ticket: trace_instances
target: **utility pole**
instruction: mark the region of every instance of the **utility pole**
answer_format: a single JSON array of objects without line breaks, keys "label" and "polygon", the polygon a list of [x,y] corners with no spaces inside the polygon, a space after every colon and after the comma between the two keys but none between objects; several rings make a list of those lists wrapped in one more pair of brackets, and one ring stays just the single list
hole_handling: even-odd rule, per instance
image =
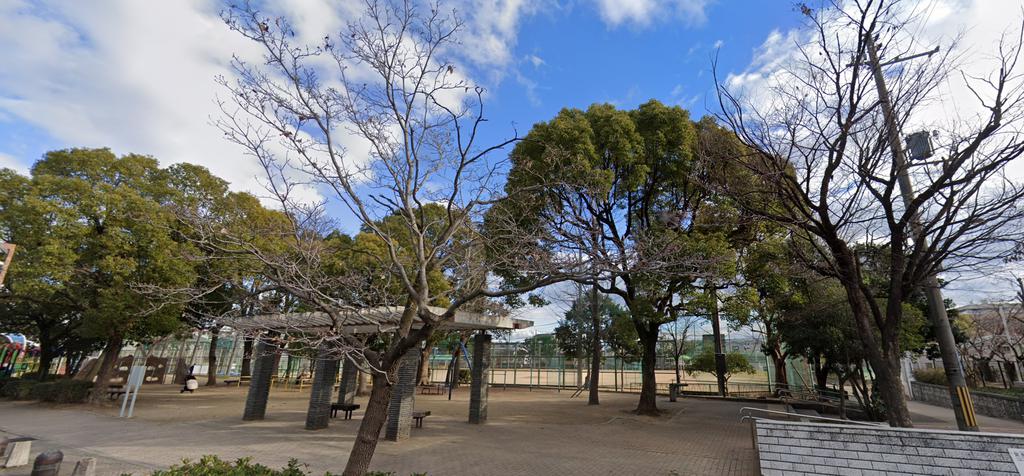
[{"label": "utility pole", "polygon": [[[972,399],[962,369],[938,280],[936,273],[932,273],[925,279],[924,288],[928,304],[929,315],[935,331],[949,388],[950,396],[958,427],[962,431],[978,431]],[[905,206],[909,207],[914,198],[914,193],[909,175],[909,169],[897,124],[889,92],[886,85],[873,36],[866,35],[865,40],[870,65],[878,93],[880,103],[885,119],[887,139],[892,152],[894,164],[897,169],[899,187]],[[911,221],[912,230],[924,244],[928,246],[919,217],[915,216]],[[893,64],[924,56],[929,56],[939,50],[937,48],[928,52],[895,59],[885,63],[885,65]]]},{"label": "utility pole", "polygon": [[12,261],[16,247],[17,246],[11,243],[0,243],[0,249],[4,250],[6,255],[2,265],[0,265],[0,288],[3,288],[3,285],[6,274]]},{"label": "utility pole", "polygon": [[593,334],[591,344],[591,364],[589,384],[588,405],[599,405],[599,389],[598,385],[601,365],[602,350],[601,341],[601,304],[599,291],[597,287],[596,276],[595,281],[591,287],[590,306],[592,329]]}]

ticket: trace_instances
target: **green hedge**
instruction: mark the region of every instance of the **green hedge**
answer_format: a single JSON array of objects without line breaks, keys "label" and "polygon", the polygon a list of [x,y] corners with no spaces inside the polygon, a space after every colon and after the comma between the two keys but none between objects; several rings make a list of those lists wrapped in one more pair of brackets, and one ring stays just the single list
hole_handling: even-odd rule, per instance
[{"label": "green hedge", "polygon": [[0,396],[17,400],[24,400],[31,399],[31,393],[34,386],[38,384],[38,382],[34,380],[22,379],[11,379],[6,381],[0,389]]},{"label": "green hedge", "polygon": [[947,385],[947,379],[943,369],[939,368],[933,368],[931,369],[918,369],[913,371],[914,378],[918,381],[929,384],[938,385]]},{"label": "green hedge", "polygon": [[43,401],[57,403],[81,403],[86,401],[89,395],[90,390],[93,386],[93,382],[67,379],[63,379],[46,382],[38,383],[31,389],[30,394],[31,398]]},{"label": "green hedge", "polygon": [[92,382],[63,379],[45,382],[40,382],[33,379],[8,379],[0,388],[0,396],[17,400],[38,400],[57,403],[80,403],[86,401],[90,390],[94,386]]}]

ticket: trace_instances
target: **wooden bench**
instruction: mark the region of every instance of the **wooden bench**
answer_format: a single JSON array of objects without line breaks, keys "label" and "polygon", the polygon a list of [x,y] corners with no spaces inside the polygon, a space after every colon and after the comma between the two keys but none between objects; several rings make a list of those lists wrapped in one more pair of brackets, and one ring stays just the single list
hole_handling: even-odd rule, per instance
[{"label": "wooden bench", "polygon": [[431,415],[431,411],[413,411],[412,416],[415,422],[415,427],[422,428],[423,420],[427,417]]},{"label": "wooden bench", "polygon": [[115,400],[126,393],[123,385],[110,385],[107,389],[108,398],[111,400]]},{"label": "wooden bench", "polygon": [[442,384],[432,384],[430,385],[423,385],[419,386],[420,394],[425,395],[444,395],[444,388]]},{"label": "wooden bench", "polygon": [[243,382],[247,383],[252,382],[253,378],[248,376],[242,376],[240,377],[236,377],[229,379],[224,379],[224,385],[230,386],[233,385],[241,388]]},{"label": "wooden bench", "polygon": [[339,410],[343,411],[345,415],[344,418],[346,420],[350,420],[352,416],[352,412],[360,408],[360,404],[334,403],[331,406],[331,418],[337,417],[337,413]]}]

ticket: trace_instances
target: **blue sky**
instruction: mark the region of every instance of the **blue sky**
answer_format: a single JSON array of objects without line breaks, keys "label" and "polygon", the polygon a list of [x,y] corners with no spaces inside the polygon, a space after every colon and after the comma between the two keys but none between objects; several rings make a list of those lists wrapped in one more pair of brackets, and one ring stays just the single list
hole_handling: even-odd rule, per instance
[{"label": "blue sky", "polygon": [[[259,169],[209,123],[218,114],[213,100],[220,91],[213,78],[224,72],[232,54],[249,52],[252,46],[228,30],[217,15],[225,4],[215,0],[182,0],[155,2],[128,0],[65,1],[53,0],[0,0],[0,166],[26,171],[47,150],[71,147],[110,147],[117,153],[149,153],[165,165],[185,161],[202,164],[240,189],[259,192]],[[653,98],[690,109],[694,119],[714,110],[711,59],[717,52],[722,73],[733,74],[750,88],[788,56],[800,34],[800,15],[789,1],[702,0],[447,0],[442,4],[457,8],[467,20],[462,39],[473,82],[486,86],[489,123],[482,139],[492,141],[509,136],[514,128],[524,135],[533,123],[551,118],[563,107],[584,108],[595,102],[608,102],[627,109]],[[941,43],[941,38],[963,31],[966,43],[984,49],[997,35],[1020,19],[1018,0],[924,0],[918,5],[927,15],[921,36]],[[267,11],[288,17],[309,39],[338,31],[358,9],[357,0],[263,0]],[[985,294],[987,287],[966,283],[958,302],[976,301],[994,296]],[[528,312],[527,317],[549,326],[560,312],[557,306]]]},{"label": "blue sky", "polygon": [[519,35],[518,57],[536,56],[544,61],[538,67],[524,59],[519,66],[522,75],[535,86],[531,88],[514,79],[503,81],[491,106],[499,119],[495,123],[511,120],[527,125],[551,117],[563,107],[585,107],[595,102],[610,102],[622,107],[633,107],[651,98],[683,106],[698,116],[705,114],[709,92],[712,88],[711,59],[717,45],[724,71],[742,70],[750,63],[754,51],[774,29],[790,29],[799,18],[791,9],[768,2],[733,2],[711,3],[705,10],[708,19],[699,25],[669,20],[645,27],[634,25],[612,26],[602,21],[596,10],[578,7],[569,11],[534,16],[524,23]]}]

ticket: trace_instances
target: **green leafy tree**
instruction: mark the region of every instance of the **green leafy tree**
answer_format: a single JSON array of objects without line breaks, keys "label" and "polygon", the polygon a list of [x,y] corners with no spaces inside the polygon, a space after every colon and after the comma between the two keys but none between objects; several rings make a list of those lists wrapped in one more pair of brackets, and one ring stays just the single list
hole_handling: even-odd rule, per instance
[{"label": "green leafy tree", "polygon": [[[695,375],[699,373],[709,373],[717,376],[717,368],[713,349],[707,348],[691,359],[687,366],[687,372],[691,375]],[[724,377],[726,381],[733,375],[741,373],[750,374],[756,372],[744,354],[736,352],[728,352],[726,355],[726,370]]]},{"label": "green leafy tree", "polygon": [[[13,187],[5,187],[4,212],[0,218],[5,239],[19,244],[19,266],[11,269],[9,295],[3,298],[13,308],[41,316],[34,319],[40,336],[53,348],[59,348],[52,339],[55,321],[66,331],[86,339],[102,341],[104,350],[98,370],[100,383],[110,377],[118,354],[125,341],[143,341],[173,332],[180,326],[181,306],[160,305],[144,297],[136,285],[157,285],[165,287],[184,287],[194,279],[194,269],[181,257],[189,246],[173,240],[169,232],[174,217],[159,201],[167,192],[166,175],[153,158],[136,155],[117,157],[107,149],[71,149],[51,152],[33,166],[30,179],[18,178],[7,172],[1,178]],[[47,350],[46,365],[55,354]]]},{"label": "green leafy tree", "polygon": [[[489,221],[503,225],[512,223],[522,236],[535,237],[535,248],[554,255],[580,256],[581,263],[590,269],[590,278],[580,280],[620,299],[627,309],[642,347],[642,388],[636,412],[643,414],[657,414],[655,373],[656,353],[661,326],[674,318],[673,309],[683,309],[683,298],[708,277],[732,274],[725,268],[731,260],[729,236],[735,218],[725,201],[718,200],[707,185],[723,176],[715,160],[704,160],[700,137],[719,138],[726,135],[709,119],[694,124],[685,110],[652,100],[631,111],[621,111],[608,104],[594,104],[585,111],[566,108],[550,121],[536,124],[511,155],[513,164],[505,189],[511,199],[492,210]],[[522,274],[517,269],[495,269],[508,280]]]},{"label": "green leafy tree", "polygon": [[775,383],[777,388],[785,388],[789,385],[785,362],[793,355],[792,349],[784,344],[779,328],[787,310],[806,297],[801,294],[807,290],[801,285],[808,270],[793,261],[797,258],[789,252],[789,244],[781,233],[765,230],[760,233],[760,239],[748,244],[743,250],[740,262],[742,278],[734,294],[724,300],[725,312],[735,327],[747,327],[762,335],[761,351],[771,359],[775,370]]}]

